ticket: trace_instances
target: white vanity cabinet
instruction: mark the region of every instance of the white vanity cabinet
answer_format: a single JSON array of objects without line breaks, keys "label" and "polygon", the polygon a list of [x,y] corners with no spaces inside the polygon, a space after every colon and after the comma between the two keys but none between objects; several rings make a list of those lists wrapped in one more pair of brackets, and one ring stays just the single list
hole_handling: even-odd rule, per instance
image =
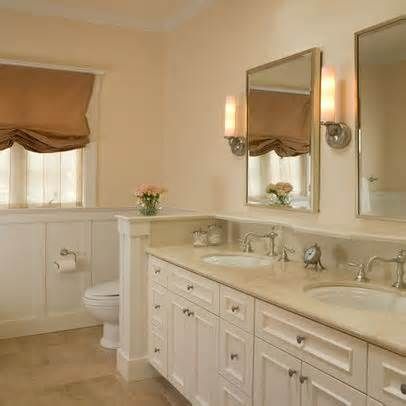
[{"label": "white vanity cabinet", "polygon": [[150,257],[148,269],[149,279],[149,362],[165,377],[194,405],[203,406],[406,406],[406,358],[389,352],[339,331],[257,299],[154,257]]}]

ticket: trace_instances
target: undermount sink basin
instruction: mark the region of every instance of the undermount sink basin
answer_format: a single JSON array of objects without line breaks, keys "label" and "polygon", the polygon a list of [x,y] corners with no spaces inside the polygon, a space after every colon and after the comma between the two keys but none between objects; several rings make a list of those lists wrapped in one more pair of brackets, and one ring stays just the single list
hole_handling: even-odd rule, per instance
[{"label": "undermount sink basin", "polygon": [[379,312],[387,312],[391,314],[395,313],[399,314],[406,315],[406,297],[395,292],[385,291],[376,289],[351,286],[323,286],[321,287],[314,287],[306,290],[307,294],[321,302],[347,308]]},{"label": "undermount sink basin", "polygon": [[227,267],[250,268],[266,266],[270,266],[273,262],[271,258],[263,256],[246,255],[232,254],[226,255],[228,254],[209,255],[202,258],[202,261],[211,265],[222,266]]}]

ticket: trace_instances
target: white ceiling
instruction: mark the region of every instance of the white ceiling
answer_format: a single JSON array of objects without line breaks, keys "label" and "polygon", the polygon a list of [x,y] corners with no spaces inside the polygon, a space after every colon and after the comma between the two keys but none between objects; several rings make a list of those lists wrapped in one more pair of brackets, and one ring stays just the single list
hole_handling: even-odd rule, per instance
[{"label": "white ceiling", "polygon": [[0,8],[30,13],[34,15],[57,16],[63,17],[74,20],[84,21],[92,23],[126,27],[149,31],[168,31],[190,18],[196,15],[216,0],[0,0]]}]

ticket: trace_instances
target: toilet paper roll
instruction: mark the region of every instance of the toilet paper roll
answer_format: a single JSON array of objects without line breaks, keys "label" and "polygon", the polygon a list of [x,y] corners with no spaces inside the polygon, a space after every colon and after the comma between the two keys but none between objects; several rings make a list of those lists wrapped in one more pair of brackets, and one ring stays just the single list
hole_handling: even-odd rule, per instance
[{"label": "toilet paper roll", "polygon": [[54,262],[56,267],[56,271],[59,273],[64,273],[75,272],[76,270],[76,262],[74,257],[73,256],[71,257],[58,259],[58,260]]}]

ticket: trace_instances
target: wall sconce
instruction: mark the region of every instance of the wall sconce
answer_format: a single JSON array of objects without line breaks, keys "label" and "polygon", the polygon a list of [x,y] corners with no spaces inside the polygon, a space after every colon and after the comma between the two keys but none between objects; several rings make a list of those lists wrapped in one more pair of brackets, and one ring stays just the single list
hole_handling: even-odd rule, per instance
[{"label": "wall sconce", "polygon": [[240,135],[237,135],[238,131],[237,130],[238,106],[236,97],[232,96],[227,96],[225,106],[225,130],[224,137],[228,142],[230,147],[233,154],[237,156],[241,156],[245,155],[246,151],[246,138]]},{"label": "wall sconce", "polygon": [[351,141],[351,130],[344,122],[335,122],[335,101],[336,103],[335,90],[336,86],[335,71],[331,68],[324,67],[322,71],[321,92],[321,124],[326,127],[326,140],[329,146],[335,149],[341,149],[346,147]]}]

